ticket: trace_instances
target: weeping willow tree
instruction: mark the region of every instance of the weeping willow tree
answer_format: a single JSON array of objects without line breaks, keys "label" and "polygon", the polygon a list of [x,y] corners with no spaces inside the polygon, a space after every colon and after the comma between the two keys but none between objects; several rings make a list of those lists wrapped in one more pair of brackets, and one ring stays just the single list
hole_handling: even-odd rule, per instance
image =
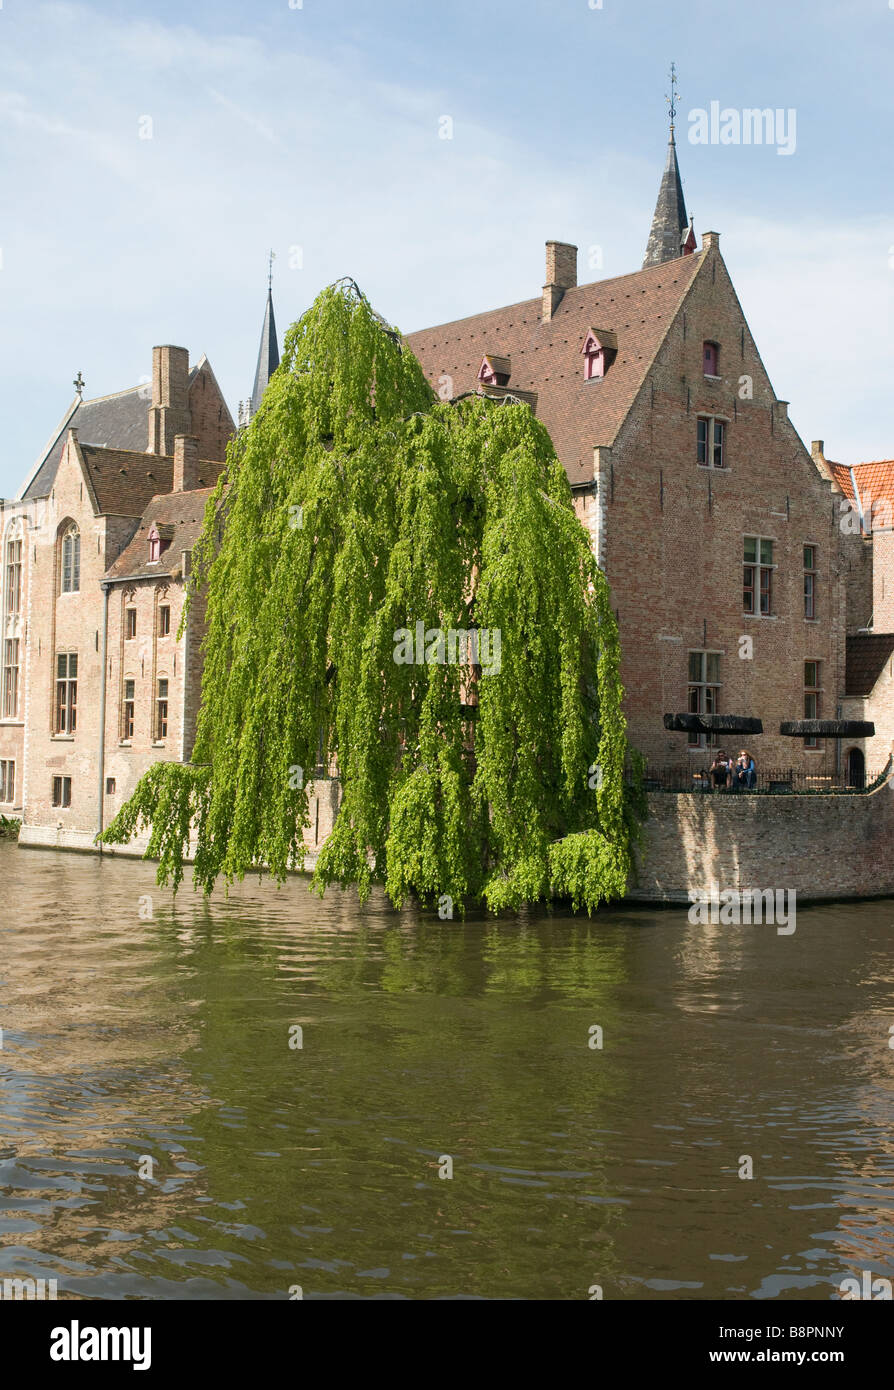
[{"label": "weeping willow tree", "polygon": [[192,843],[195,883],[206,891],[264,866],[278,878],[303,865],[310,801],[322,769],[338,771],[342,798],[333,830],[317,858],[312,885],[356,885],[362,898],[379,882],[398,907],[411,893],[423,900],[482,901],[494,911],[556,896],[588,909],[624,893],[642,800],[625,786],[626,728],[621,709],[618,636],[606,582],[572,507],[569,485],[547,432],[524,403],[475,396],[439,402],[412,354],[349,280],[328,288],[286,336],[283,359],[252,422],[232,442],[195,551],[189,601],[208,597],[202,697],[192,762],[155,764],[101,838],[118,844],[149,827],[148,857],[159,859],[158,882],[179,885]]}]

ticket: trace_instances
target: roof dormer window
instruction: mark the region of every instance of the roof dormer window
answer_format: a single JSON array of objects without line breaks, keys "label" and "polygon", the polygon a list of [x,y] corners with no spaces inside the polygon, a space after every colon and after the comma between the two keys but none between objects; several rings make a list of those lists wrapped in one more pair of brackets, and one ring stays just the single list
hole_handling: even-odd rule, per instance
[{"label": "roof dormer window", "polygon": [[511,375],[511,358],[488,354],[483,359],[477,375],[477,380],[481,386],[507,386]]},{"label": "roof dormer window", "polygon": [[617,353],[617,341],[615,333],[609,330],[599,330],[589,329],[581,351],[584,358],[584,372],[585,380],[598,380],[604,377]]},{"label": "roof dormer window", "polygon": [[173,535],[173,526],[153,522],[148,534],[149,553],[148,557],[149,563],[158,563],[162,554],[170,545]]}]

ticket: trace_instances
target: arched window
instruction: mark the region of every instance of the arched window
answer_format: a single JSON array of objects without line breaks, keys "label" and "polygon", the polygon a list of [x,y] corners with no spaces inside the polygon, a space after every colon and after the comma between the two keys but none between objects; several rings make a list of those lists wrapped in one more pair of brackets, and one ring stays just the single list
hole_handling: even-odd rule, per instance
[{"label": "arched window", "polygon": [[79,592],[80,584],[80,536],[77,526],[73,524],[63,534],[61,556],[61,593]]}]

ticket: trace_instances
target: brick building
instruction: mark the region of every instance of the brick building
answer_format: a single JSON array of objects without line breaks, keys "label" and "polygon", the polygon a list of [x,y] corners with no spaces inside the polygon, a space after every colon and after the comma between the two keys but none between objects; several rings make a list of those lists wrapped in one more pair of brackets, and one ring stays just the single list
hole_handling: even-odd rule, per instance
[{"label": "brick building", "polygon": [[826,458],[822,439],[811,445],[816,464],[831,480],[838,502],[843,553],[846,557],[847,627],[846,667],[841,710],[845,718],[874,722],[876,732],[872,738],[848,740],[843,746],[843,756],[852,780],[858,783],[866,771],[881,768],[894,745],[894,460],[876,461],[845,465]]},{"label": "brick building", "polygon": [[191,368],[184,347],[154,347],[151,377],[146,384],[103,398],[82,400],[80,375],[77,395],[13,502],[0,502],[2,661],[0,684],[0,812],[22,818],[21,842],[88,848],[151,763],[162,758],[188,758],[194,733],[201,668],[195,632],[202,615],[195,613],[181,638],[178,633],[190,553],[202,522],[205,502],[220,472],[234,424],[209,362],[204,357]]},{"label": "brick building", "polygon": [[782,720],[837,717],[845,689],[849,573],[858,580],[862,562],[840,525],[840,488],[803,445],[769,379],[722,257],[718,233],[705,232],[700,252],[685,208],[672,130],[644,265],[635,273],[579,287],[576,246],[547,242],[545,286],[535,298],[409,335],[408,342],[442,396],[476,390],[526,399],[549,430],[567,472],[578,512],[610,584],[620,626],[625,707],[631,740],[655,766],[688,762],[694,770],[710,760],[705,738],[665,731],[662,713],[717,712],[761,717],[766,731],[751,744],[758,765],[826,775],[840,756],[837,741],[791,739],[778,733]]},{"label": "brick building", "polygon": [[[661,716],[686,710],[760,716],[766,732],[751,743],[760,768],[795,768],[820,780],[844,763],[855,780],[884,764],[894,741],[894,519],[886,530],[864,524],[869,492],[894,498],[894,464],[846,467],[826,460],[821,440],[807,451],[767,376],[721,253],[718,233],[706,232],[699,250],[682,191],[672,128],[644,263],[636,273],[578,286],[576,246],[547,242],[545,286],[529,300],[411,334],[408,341],[440,395],[454,397],[470,390],[525,400],[546,425],[567,471],[576,508],[610,584],[619,621],[630,738],[652,765],[703,768],[712,756],[705,737],[667,732]],[[151,382],[95,401],[76,397],[14,502],[0,500],[0,812],[22,818],[22,842],[88,848],[154,760],[189,758],[199,702],[203,616],[198,604],[178,637],[191,553],[234,426],[207,358],[190,369],[185,348],[154,348]],[[784,719],[874,717],[876,737],[849,743],[783,738],[777,730]],[[250,419],[279,360],[270,285],[252,396],[239,410],[240,425]],[[333,784],[314,823],[313,844],[326,836],[336,804]]]}]

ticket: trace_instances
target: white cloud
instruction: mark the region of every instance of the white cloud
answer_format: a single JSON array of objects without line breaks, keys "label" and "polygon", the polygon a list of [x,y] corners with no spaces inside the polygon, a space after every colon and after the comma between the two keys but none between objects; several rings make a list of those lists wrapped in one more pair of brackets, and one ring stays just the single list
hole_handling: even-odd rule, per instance
[{"label": "white cloud", "polygon": [[[623,119],[574,155],[533,145],[525,122],[486,124],[455,89],[451,98],[414,68],[397,81],[343,42],[321,55],[309,44],[228,33],[225,17],[208,33],[189,23],[116,18],[82,5],[53,3],[3,17],[14,38],[0,50],[0,123],[8,129],[7,221],[0,286],[8,332],[0,348],[0,408],[11,425],[4,433],[0,492],[13,493],[70,395],[70,380],[80,366],[92,395],[129,386],[147,371],[152,343],[176,340],[209,357],[232,405],[250,390],[263,306],[267,249],[277,249],[275,295],[280,334],[324,284],[352,274],[386,317],[408,330],[537,295],[543,282],[545,240],[551,236],[579,243],[582,280],[625,273],[639,265],[661,169],[626,153]],[[824,435],[833,457],[894,453],[894,440],[885,442],[891,285],[887,250],[894,237],[883,225],[806,217],[800,225],[779,224],[736,212],[710,218],[723,231],[723,249],[772,380],[806,434]],[[438,139],[439,118],[448,113],[455,123],[453,140]],[[145,113],[153,119],[153,139],[138,139],[138,120]],[[600,246],[603,270],[588,270],[588,247]],[[301,245],[304,269],[289,270],[289,250]]]}]

